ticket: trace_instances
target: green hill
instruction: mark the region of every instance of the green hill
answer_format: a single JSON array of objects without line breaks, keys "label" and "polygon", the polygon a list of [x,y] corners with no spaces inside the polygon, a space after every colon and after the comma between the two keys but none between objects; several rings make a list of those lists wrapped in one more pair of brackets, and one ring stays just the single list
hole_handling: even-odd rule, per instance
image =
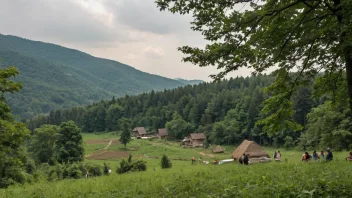
[{"label": "green hill", "polygon": [[75,50],[52,44],[34,41],[29,40],[13,36],[0,35],[0,56],[2,60],[0,63],[0,68],[7,67],[13,65],[19,69],[20,73],[16,79],[23,83],[23,88],[19,94],[11,95],[7,96],[8,101],[14,113],[22,118],[28,118],[41,113],[46,113],[55,108],[66,108],[79,105],[88,104],[97,100],[123,96],[127,94],[132,95],[155,90],[161,90],[173,88],[185,85],[181,82],[163,77],[142,72],[129,66],[115,61],[94,57],[88,54]]},{"label": "green hill", "polygon": [[199,80],[188,80],[180,78],[176,78],[174,79],[186,85],[196,85],[204,82],[205,81]]}]

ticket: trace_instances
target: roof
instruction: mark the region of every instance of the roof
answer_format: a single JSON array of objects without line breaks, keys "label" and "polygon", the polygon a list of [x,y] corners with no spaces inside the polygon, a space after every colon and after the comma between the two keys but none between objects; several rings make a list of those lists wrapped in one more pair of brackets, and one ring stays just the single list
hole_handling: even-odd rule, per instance
[{"label": "roof", "polygon": [[133,129],[133,132],[138,132],[140,135],[147,134],[145,128],[143,127],[137,127]]},{"label": "roof", "polygon": [[168,136],[168,130],[165,128],[160,128],[162,129],[158,129],[158,135],[163,136]]},{"label": "roof", "polygon": [[259,146],[256,142],[252,141],[244,140],[236,149],[233,153],[232,155],[233,159],[237,159],[245,153],[245,154],[249,154],[250,159],[251,158],[256,157],[264,157],[262,156],[270,157],[264,150],[264,149]]},{"label": "roof", "polygon": [[213,148],[213,152],[216,153],[220,153],[224,152],[224,150],[219,144],[214,150]]},{"label": "roof", "polygon": [[205,133],[192,133],[189,135],[192,140],[202,140],[206,139],[205,135],[203,134]]}]

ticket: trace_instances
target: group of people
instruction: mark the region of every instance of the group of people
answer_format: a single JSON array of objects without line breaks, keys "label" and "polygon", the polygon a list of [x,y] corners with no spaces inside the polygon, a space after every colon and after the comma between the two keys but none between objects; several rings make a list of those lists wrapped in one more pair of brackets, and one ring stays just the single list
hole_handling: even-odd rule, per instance
[{"label": "group of people", "polygon": [[319,155],[318,154],[315,150],[311,156],[308,152],[305,152],[302,156],[302,161],[304,161],[308,162],[310,160],[319,160],[319,159],[321,160],[326,159],[324,160],[329,161],[333,160],[333,154],[331,150],[329,149],[327,149],[327,152],[326,157],[324,151],[321,151]]}]

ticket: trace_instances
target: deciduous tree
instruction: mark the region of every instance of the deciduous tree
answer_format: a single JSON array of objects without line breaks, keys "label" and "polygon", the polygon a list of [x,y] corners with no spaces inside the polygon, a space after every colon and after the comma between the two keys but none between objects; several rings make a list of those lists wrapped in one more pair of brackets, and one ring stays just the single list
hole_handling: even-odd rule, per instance
[{"label": "deciduous tree", "polygon": [[63,122],[60,126],[60,130],[58,134],[58,137],[55,143],[56,145],[56,157],[59,163],[71,163],[76,162],[83,161],[84,153],[83,145],[83,141],[81,133],[81,129],[72,121],[67,121],[69,122]]},{"label": "deciduous tree", "polygon": [[265,125],[264,129],[268,134],[273,135],[280,129],[299,130],[303,128],[293,122],[293,105],[290,99],[299,86],[311,82],[319,72],[324,71],[325,75],[345,71],[349,100],[350,109],[352,109],[352,1],[346,0],[266,0],[262,1],[242,0],[156,0],[157,6],[162,10],[168,10],[173,13],[186,14],[192,14],[194,18],[192,25],[192,30],[201,32],[205,39],[211,43],[202,48],[185,46],[178,49],[187,55],[183,60],[203,67],[208,66],[215,66],[221,71],[212,77],[217,80],[222,79],[225,75],[242,67],[251,68],[256,74],[273,67],[277,70],[272,74],[277,76],[276,82],[267,90],[275,93],[266,101],[263,112],[270,117],[260,123]]},{"label": "deciduous tree", "polygon": [[13,116],[9,107],[6,103],[4,95],[6,93],[13,93],[19,91],[22,87],[20,83],[15,82],[8,79],[18,75],[17,69],[13,67],[10,67],[6,69],[0,69],[0,188],[6,187],[9,185],[16,183],[23,183],[27,180],[24,171],[24,167],[27,158],[24,151],[25,141],[29,136],[29,131],[23,123],[17,122],[15,121]]}]

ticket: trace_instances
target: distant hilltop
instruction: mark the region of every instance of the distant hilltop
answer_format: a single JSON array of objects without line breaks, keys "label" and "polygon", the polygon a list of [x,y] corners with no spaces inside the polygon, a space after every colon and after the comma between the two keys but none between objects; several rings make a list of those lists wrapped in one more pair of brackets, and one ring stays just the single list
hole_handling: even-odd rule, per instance
[{"label": "distant hilltop", "polygon": [[194,85],[199,84],[205,82],[202,80],[188,80],[180,78],[176,78],[173,80],[176,80],[186,85]]}]

